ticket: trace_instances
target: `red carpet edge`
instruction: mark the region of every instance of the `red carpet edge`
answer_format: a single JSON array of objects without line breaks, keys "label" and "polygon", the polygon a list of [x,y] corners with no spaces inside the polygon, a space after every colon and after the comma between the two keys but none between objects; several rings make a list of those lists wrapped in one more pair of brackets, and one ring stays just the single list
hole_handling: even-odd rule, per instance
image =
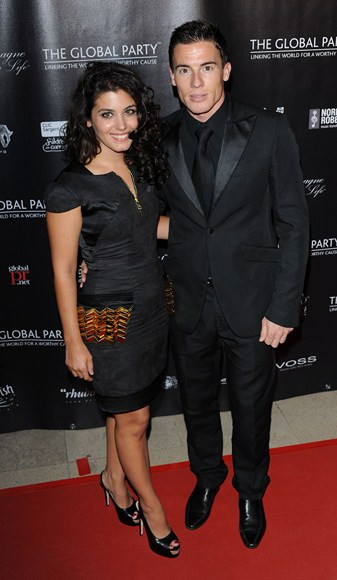
[{"label": "red carpet edge", "polygon": [[[97,480],[98,476],[97,474],[93,475],[83,476],[68,479],[45,482],[14,487],[10,488],[0,489],[0,496],[9,496],[19,494],[31,493],[42,489],[90,483]],[[290,453],[307,449],[337,445],[337,438],[333,439],[312,442],[301,444],[291,445],[274,448],[270,450],[271,455]],[[160,465],[151,467],[151,472],[154,473],[184,469],[189,466],[189,462],[187,461]],[[231,461],[231,455],[225,455],[224,458],[227,461]]]}]

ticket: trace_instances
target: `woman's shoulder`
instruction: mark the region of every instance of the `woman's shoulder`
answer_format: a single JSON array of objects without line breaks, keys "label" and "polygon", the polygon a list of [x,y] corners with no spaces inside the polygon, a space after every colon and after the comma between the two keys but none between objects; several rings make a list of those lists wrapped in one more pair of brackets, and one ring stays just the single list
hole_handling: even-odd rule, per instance
[{"label": "woman's shoulder", "polygon": [[44,197],[47,211],[58,213],[71,210],[81,205],[81,176],[86,175],[86,170],[80,163],[71,163],[63,169],[53,182],[49,184],[44,193]]}]

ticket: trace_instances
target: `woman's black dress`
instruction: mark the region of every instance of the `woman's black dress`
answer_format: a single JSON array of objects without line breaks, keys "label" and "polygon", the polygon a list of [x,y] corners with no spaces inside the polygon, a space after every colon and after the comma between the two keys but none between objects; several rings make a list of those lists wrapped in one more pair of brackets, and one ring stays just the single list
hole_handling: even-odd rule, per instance
[{"label": "woman's black dress", "polygon": [[78,304],[83,305],[85,309],[94,308],[99,312],[106,307],[114,310],[122,306],[131,312],[124,342],[118,340],[97,342],[96,337],[92,343],[83,338],[93,357],[94,365],[93,384],[99,406],[104,411],[110,413],[135,410],[148,404],[158,392],[160,385],[156,379],[165,366],[168,323],[168,318],[164,295],[162,272],[157,253],[156,232],[159,214],[159,205],[151,186],[136,183],[141,210],[137,206],[134,197],[122,179],[113,172],[96,176],[80,164],[73,164],[65,169],[45,193],[46,207],[49,212],[65,212],[81,205],[83,223],[80,238],[80,251],[89,269],[84,287],[78,290]]}]

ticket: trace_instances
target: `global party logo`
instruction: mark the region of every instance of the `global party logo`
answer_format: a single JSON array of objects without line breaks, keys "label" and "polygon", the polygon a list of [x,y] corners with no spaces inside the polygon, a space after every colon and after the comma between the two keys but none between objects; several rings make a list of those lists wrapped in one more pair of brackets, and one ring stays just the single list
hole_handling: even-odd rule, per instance
[{"label": "global party logo", "polygon": [[0,124],[0,142],[1,146],[0,150],[0,154],[6,154],[7,152],[7,148],[11,140],[12,134],[13,136],[13,131],[10,131],[7,125]]},{"label": "global party logo", "polygon": [[0,329],[0,347],[33,347],[38,346],[55,347],[64,346],[64,341],[61,329],[11,329],[13,330]]},{"label": "global party logo", "polygon": [[303,181],[305,190],[305,194],[307,198],[315,198],[321,195],[326,192],[326,186],[325,181],[322,177],[318,179],[306,179]]},{"label": "global party logo", "polygon": [[41,135],[45,140],[42,148],[44,152],[50,152],[57,153],[65,150],[63,138],[67,122],[65,121],[45,121],[40,123]]},{"label": "global party logo", "polygon": [[311,242],[311,248],[310,255],[314,257],[317,256],[324,256],[333,255],[337,254],[337,237],[330,237],[332,238],[312,239]]},{"label": "global party logo", "polygon": [[250,39],[250,60],[267,60],[274,59],[274,60],[307,58],[318,57],[327,57],[336,56],[337,52],[337,36],[315,36],[311,37],[289,37],[275,39],[271,38],[256,38]]},{"label": "global party logo", "polygon": [[8,267],[8,269],[10,276],[10,286],[25,286],[30,285],[30,277],[29,279],[30,271],[28,265],[23,266],[19,265],[17,266],[13,265]]},{"label": "global party logo", "polygon": [[152,65],[157,64],[158,54],[158,48],[161,44],[161,41],[155,42],[124,43],[120,43],[91,46],[74,46],[70,48],[63,47],[47,48],[42,49],[45,70],[76,69],[85,67],[87,62],[94,60],[113,61],[132,66],[143,65]]},{"label": "global party logo", "polygon": [[329,312],[337,312],[337,296],[330,296],[329,299]]},{"label": "global party logo", "polygon": [[34,199],[32,198],[27,200],[23,199],[0,199],[0,219],[8,219],[41,218],[45,218],[46,209],[44,200],[40,199]]},{"label": "global party logo", "polygon": [[285,361],[276,363],[276,366],[279,371],[285,371],[294,370],[306,367],[311,366],[317,362],[317,356],[313,355],[312,355],[305,357],[301,357],[297,359],[292,359]]},{"label": "global party logo", "polygon": [[309,110],[309,121],[308,126],[309,130],[316,129],[337,128],[337,107],[329,107],[327,108],[317,108]]},{"label": "global party logo", "polygon": [[14,406],[18,406],[19,405],[15,403],[15,392],[12,386],[7,384],[4,386],[0,387],[0,410],[7,410],[7,412],[10,408]]}]

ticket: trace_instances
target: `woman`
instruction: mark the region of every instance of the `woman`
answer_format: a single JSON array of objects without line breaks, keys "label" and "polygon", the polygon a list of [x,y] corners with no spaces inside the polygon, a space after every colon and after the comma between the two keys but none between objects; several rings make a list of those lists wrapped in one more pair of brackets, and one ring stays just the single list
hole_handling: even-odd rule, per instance
[{"label": "woman", "polygon": [[[167,174],[166,158],[159,146],[160,127],[155,106],[152,101],[152,93],[131,69],[114,63],[91,62],[81,78],[75,92],[65,138],[66,150],[73,161],[46,191],[47,219],[55,281],[56,296],[62,323],[66,348],[66,365],[73,375],[93,382],[98,404],[107,415],[107,464],[99,479],[108,505],[111,498],[121,522],[127,525],[145,527],[151,549],[162,556],[173,557],[179,556],[179,541],[168,525],[164,511],[151,483],[146,433],[149,417],[149,403],[160,388],[155,380],[164,367],[166,355],[167,317],[160,266],[157,256],[156,241],[157,224],[159,237],[167,237],[167,223],[162,219],[158,226],[159,207],[151,184],[163,182]],[[78,246],[89,270],[84,288],[76,288]],[[136,491],[140,501],[135,502],[126,485],[126,478]]]}]

